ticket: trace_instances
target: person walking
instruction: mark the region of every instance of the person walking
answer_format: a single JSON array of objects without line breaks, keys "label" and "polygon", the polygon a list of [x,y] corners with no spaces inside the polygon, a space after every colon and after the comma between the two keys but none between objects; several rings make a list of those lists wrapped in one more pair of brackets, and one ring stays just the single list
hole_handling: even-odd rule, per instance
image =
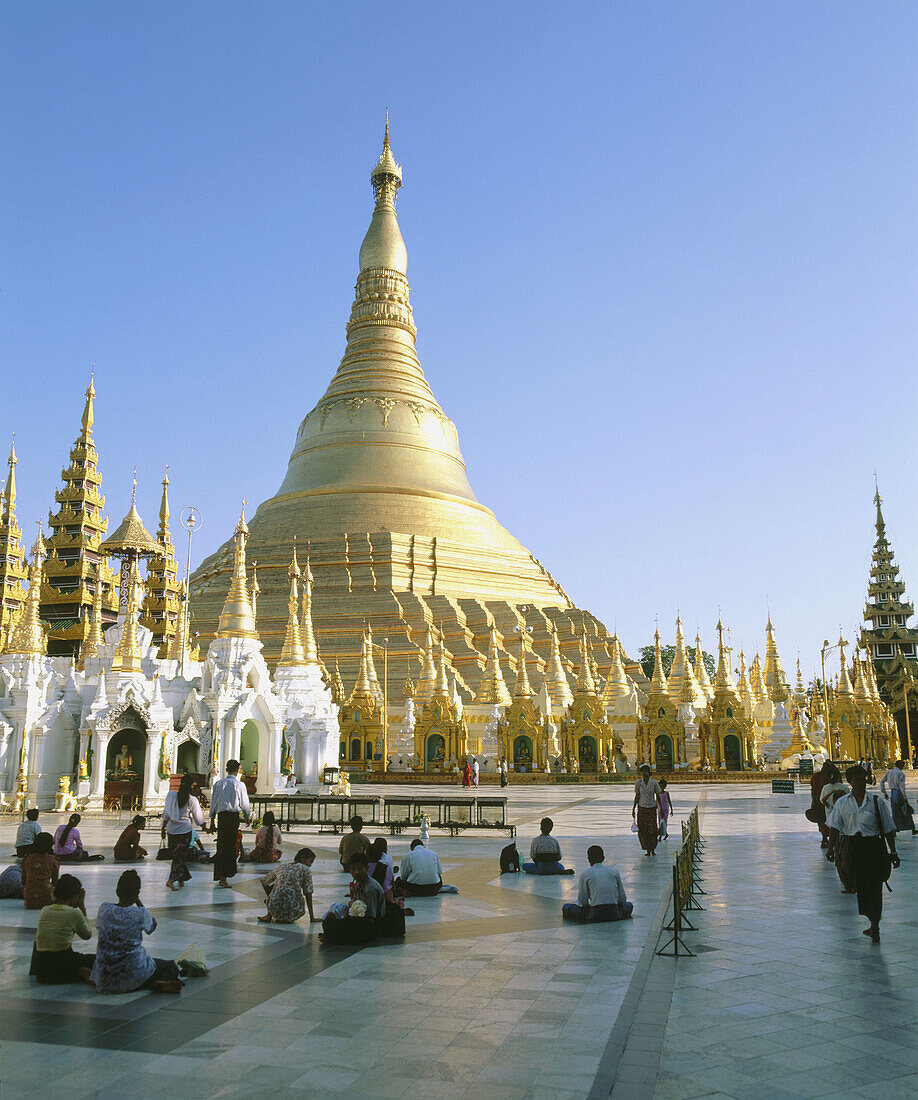
[{"label": "person walking", "polygon": [[896,829],[900,831],[910,830],[913,835],[917,834],[912,809],[907,799],[903,766],[904,760],[898,759],[887,771],[880,783],[880,791],[889,798],[893,819]]},{"label": "person walking", "polygon": [[509,782],[508,775],[508,763],[505,757],[501,757],[499,766],[500,780],[500,786],[503,788],[507,787]]},{"label": "person walking", "polygon": [[862,932],[875,943],[880,943],[879,923],[882,913],[882,889],[892,870],[900,865],[895,843],[895,829],[890,808],[885,799],[877,795],[867,796],[867,771],[862,765],[855,765],[847,769],[845,777],[851,787],[850,793],[838,799],[826,820],[830,833],[827,857],[832,860],[839,838],[843,836],[849,838],[853,845],[853,864],[855,888],[858,900],[858,912],[869,920],[869,927]]},{"label": "person walking", "polygon": [[480,765],[477,757],[473,759],[472,766],[472,784],[474,788],[479,788],[480,769]]},{"label": "person walking", "polygon": [[463,761],[462,770],[462,786],[465,788],[471,788],[471,770],[468,758]]},{"label": "person walking", "polygon": [[213,862],[214,880],[220,887],[229,888],[227,879],[237,874],[237,844],[240,816],[249,824],[251,813],[248,794],[243,783],[238,780],[239,761],[231,758],[226,765],[226,776],[212,786],[210,810],[210,827],[212,832],[215,820],[217,829],[216,852]]},{"label": "person walking", "polygon": [[178,890],[191,878],[186,863],[192,842],[194,827],[203,828],[204,818],[197,798],[191,793],[192,777],[186,774],[182,776],[178,790],[169,792],[166,797],[162,817],[161,836],[167,843],[172,859],[167,885],[170,890]]},{"label": "person walking", "polygon": [[637,828],[639,841],[647,856],[655,856],[658,839],[658,814],[662,813],[660,798],[662,793],[659,783],[651,777],[650,765],[641,764],[640,775],[635,785],[635,794],[632,811],[632,817],[637,819]]}]

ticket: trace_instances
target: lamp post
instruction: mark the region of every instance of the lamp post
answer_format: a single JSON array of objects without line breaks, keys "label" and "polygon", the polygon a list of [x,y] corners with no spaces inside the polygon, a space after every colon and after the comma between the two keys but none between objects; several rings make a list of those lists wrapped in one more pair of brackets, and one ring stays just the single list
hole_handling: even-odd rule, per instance
[{"label": "lamp post", "polygon": [[382,646],[371,641],[370,645],[383,653],[384,668],[383,687],[382,722],[383,729],[382,750],[382,772],[386,772],[388,768],[388,651],[389,639],[384,637]]},{"label": "lamp post", "polygon": [[[840,636],[838,643],[831,644],[825,639],[821,651],[822,689],[827,733],[831,736],[832,734],[827,691],[825,661],[826,653],[833,649],[842,648],[849,643]],[[836,753],[836,757],[840,758],[841,747],[840,738],[836,736],[834,741]]]},{"label": "lamp post", "polygon": [[188,545],[186,562],[185,585],[185,599],[182,611],[183,619],[183,628],[182,632],[183,644],[181,659],[181,673],[183,680],[185,676],[185,661],[189,638],[188,632],[189,620],[190,592],[190,567],[193,533],[203,526],[203,518],[200,512],[193,507],[188,507],[182,511],[180,519],[182,527],[188,532]]}]

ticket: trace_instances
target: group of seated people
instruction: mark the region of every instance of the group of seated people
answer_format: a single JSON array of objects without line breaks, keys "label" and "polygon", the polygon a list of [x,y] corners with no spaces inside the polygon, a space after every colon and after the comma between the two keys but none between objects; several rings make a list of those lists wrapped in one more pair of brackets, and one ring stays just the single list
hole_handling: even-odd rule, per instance
[{"label": "group of seated people", "polygon": [[[339,861],[344,871],[349,872],[355,855],[366,855],[369,864],[381,863],[389,868],[389,881],[386,885],[387,890],[391,888],[395,897],[434,896],[443,891],[442,868],[439,856],[419,839],[412,841],[409,852],[403,859],[400,868],[395,868],[387,850],[387,841],[382,837],[371,843],[363,833],[363,820],[358,814],[349,820],[350,831],[343,836],[339,846]],[[452,892],[456,889],[448,887],[446,892]]]},{"label": "group of seated people", "polygon": [[[604,865],[605,853],[600,845],[591,845],[587,852],[590,869],[581,873],[578,884],[578,899],[576,903],[567,903],[562,906],[562,916],[564,920],[582,923],[604,923],[631,918],[634,906],[628,901],[620,873],[615,869]],[[522,864],[522,872],[537,875],[574,875],[574,869],[565,868],[561,861],[561,847],[552,835],[553,821],[546,817],[540,823],[540,835],[531,841],[530,852],[531,862]],[[518,869],[519,856],[512,844],[510,860],[502,859],[501,872]]]}]

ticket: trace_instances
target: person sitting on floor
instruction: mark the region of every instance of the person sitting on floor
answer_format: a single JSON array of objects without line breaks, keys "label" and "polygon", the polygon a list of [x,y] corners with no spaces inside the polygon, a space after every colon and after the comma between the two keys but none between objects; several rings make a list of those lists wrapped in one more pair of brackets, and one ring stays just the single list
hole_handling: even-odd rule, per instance
[{"label": "person sitting on floor", "polygon": [[385,840],[379,838],[371,844],[367,854],[368,862],[368,873],[382,886],[388,902],[394,900],[393,890],[394,878],[391,856],[387,862],[383,857],[389,855],[384,850]]},{"label": "person sitting on floor", "polygon": [[551,834],[553,827],[553,820],[547,817],[540,821],[540,835],[531,841],[530,852],[531,862],[523,864],[522,869],[525,873],[541,875],[574,874],[574,870],[565,868],[561,862],[562,853],[559,843]]},{"label": "person sitting on floor", "polygon": [[591,868],[581,873],[578,888],[578,902],[562,905],[562,919],[583,923],[611,922],[630,918],[633,911],[633,905],[627,899],[619,870],[604,866],[604,850],[597,844],[588,849],[587,856]]},{"label": "person sitting on floor", "polygon": [[409,852],[402,860],[398,877],[394,884],[394,891],[397,896],[433,896],[439,893],[442,886],[442,866],[439,856],[432,850],[426,848],[420,839],[414,839],[411,843]]},{"label": "person sitting on floor", "polygon": [[355,854],[360,853],[366,855],[370,845],[369,839],[362,834],[363,820],[358,814],[350,819],[349,824],[352,831],[342,837],[339,846],[339,859],[343,871],[349,871],[351,859]]},{"label": "person sitting on floor", "polygon": [[21,868],[18,864],[13,864],[0,874],[0,900],[22,899],[24,895]]},{"label": "person sitting on floor", "polygon": [[79,879],[69,874],[60,875],[54,890],[54,903],[44,906],[39,917],[29,973],[41,984],[64,984],[85,980],[94,962],[94,955],[74,952],[71,945],[75,934],[85,941],[92,937],[92,928],[87,918],[85,906],[85,892]]},{"label": "person sitting on floor", "polygon": [[145,826],[147,820],[141,815],[136,815],[122,832],[114,846],[114,862],[127,863],[141,861],[147,856],[147,850],[140,845],[141,831]]},{"label": "person sitting on floor", "polygon": [[58,880],[60,860],[53,853],[53,838],[51,834],[42,832],[36,837],[32,852],[23,859],[21,867],[24,903],[26,909],[40,909],[53,903],[53,889]]},{"label": "person sitting on floor", "polygon": [[257,918],[261,923],[291,923],[297,921],[308,911],[311,923],[317,921],[312,905],[313,883],[310,869],[315,859],[315,853],[309,848],[301,848],[290,863],[282,864],[271,871],[261,880],[266,896],[266,914]]},{"label": "person sitting on floor", "polygon": [[38,825],[39,812],[38,808],[31,808],[26,811],[26,819],[18,826],[15,843],[16,856],[21,858],[30,853],[35,840],[42,828]]},{"label": "person sitting on floor", "polygon": [[362,944],[373,941],[377,933],[379,920],[384,917],[386,904],[383,888],[368,873],[368,862],[365,854],[359,853],[352,857],[350,871],[353,879],[350,890],[352,900],[331,906],[322,922],[323,928],[320,940],[325,946]]},{"label": "person sitting on floor", "polygon": [[156,931],[157,922],[140,901],[141,879],[136,870],[130,869],[122,873],[116,885],[117,903],[106,902],[100,906],[96,921],[98,937],[97,953],[89,978],[100,993],[124,993],[147,988],[159,993],[180,993],[179,968],[174,961],[151,958],[143,947],[142,936]]},{"label": "person sitting on floor", "polygon": [[58,827],[53,837],[53,853],[63,862],[101,861],[105,859],[103,854],[90,855],[83,846],[80,834],[76,826],[81,822],[81,814],[73,813],[67,823]]},{"label": "person sitting on floor", "polygon": [[255,845],[251,851],[245,858],[246,862],[261,863],[270,863],[280,861],[282,853],[282,836],[280,830],[276,824],[274,812],[268,809],[264,815],[262,825],[255,834]]}]

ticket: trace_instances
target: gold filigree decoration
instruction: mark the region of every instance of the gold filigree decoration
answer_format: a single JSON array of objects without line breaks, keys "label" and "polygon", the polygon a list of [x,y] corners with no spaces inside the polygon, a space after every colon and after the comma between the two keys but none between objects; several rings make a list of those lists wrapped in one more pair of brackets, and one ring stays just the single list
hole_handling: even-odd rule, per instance
[{"label": "gold filigree decoration", "polygon": [[353,421],[357,413],[368,398],[362,397],[353,397],[348,399],[344,403],[350,421]]},{"label": "gold filigree decoration", "polygon": [[395,399],[378,397],[374,399],[374,403],[380,411],[384,428],[388,425],[389,416],[396,403]]}]

